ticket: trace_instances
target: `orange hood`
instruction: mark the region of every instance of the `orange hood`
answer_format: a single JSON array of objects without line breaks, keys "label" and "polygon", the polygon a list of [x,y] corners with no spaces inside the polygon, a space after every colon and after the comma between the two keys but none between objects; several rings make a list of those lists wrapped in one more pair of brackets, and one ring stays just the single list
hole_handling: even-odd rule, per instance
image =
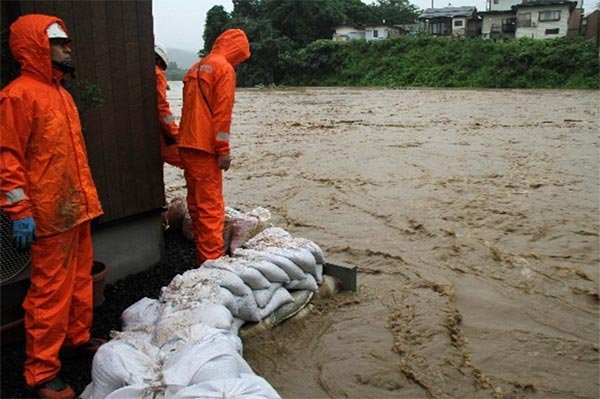
[{"label": "orange hood", "polygon": [[250,48],[248,39],[244,31],[237,29],[228,29],[219,35],[212,46],[211,53],[215,54],[219,54],[225,57],[228,62],[234,67],[235,67],[245,61],[250,57]]},{"label": "orange hood", "polygon": [[14,58],[21,66],[21,71],[34,75],[39,79],[45,82],[52,83],[52,66],[49,40],[47,35],[46,30],[52,23],[57,23],[67,32],[66,26],[62,20],[56,17],[40,14],[30,14],[19,17],[10,27],[9,45]]}]

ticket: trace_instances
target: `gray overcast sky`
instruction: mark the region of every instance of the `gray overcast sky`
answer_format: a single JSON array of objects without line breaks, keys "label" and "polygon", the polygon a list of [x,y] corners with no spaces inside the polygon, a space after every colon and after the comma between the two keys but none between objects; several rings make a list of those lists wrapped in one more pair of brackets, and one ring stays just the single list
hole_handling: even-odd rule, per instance
[{"label": "gray overcast sky", "polygon": [[[231,12],[233,8],[232,0],[153,0],[154,31],[156,40],[171,48],[176,48],[196,52],[204,46],[202,37],[207,11],[215,5],[222,5],[227,12]],[[463,6],[474,5],[480,12],[485,10],[486,0],[434,0],[435,7],[444,7],[450,3],[454,6]],[[413,4],[422,9],[431,7],[431,0],[408,0]],[[597,0],[584,0],[585,15],[591,12]],[[366,3],[371,3],[373,0],[362,0]],[[318,0],[304,0],[308,1],[320,1]]]}]

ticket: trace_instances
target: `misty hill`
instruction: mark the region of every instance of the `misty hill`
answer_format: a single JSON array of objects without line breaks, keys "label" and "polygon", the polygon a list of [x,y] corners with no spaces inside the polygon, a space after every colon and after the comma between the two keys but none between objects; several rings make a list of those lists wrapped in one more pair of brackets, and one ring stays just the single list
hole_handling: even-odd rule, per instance
[{"label": "misty hill", "polygon": [[168,48],[169,61],[175,62],[180,69],[187,70],[194,63],[198,60],[197,54],[191,51],[185,50],[180,49]]}]

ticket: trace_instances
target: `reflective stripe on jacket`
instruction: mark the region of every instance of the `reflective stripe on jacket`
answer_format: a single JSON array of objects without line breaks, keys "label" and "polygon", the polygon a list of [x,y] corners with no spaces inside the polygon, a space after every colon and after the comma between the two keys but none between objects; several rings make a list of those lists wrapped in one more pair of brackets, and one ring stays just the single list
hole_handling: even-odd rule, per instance
[{"label": "reflective stripe on jacket", "polygon": [[49,41],[46,32],[48,25],[58,22],[66,32],[66,28],[61,20],[51,16],[32,14],[21,17],[11,25],[9,44],[14,57],[21,65],[21,75],[0,92],[0,206],[13,220],[33,216],[36,222],[36,233],[39,238],[62,232],[102,214],[102,210],[90,170],[78,112],[71,96],[61,85],[62,74],[52,68]]},{"label": "reflective stripe on jacket", "polygon": [[235,95],[236,81],[235,67],[250,57],[249,43],[244,31],[237,29],[229,29],[221,34],[216,40],[210,53],[204,58],[192,66],[184,78],[183,102],[182,117],[179,130],[180,138],[180,148],[191,148],[219,155],[230,153],[229,140],[232,113]]}]

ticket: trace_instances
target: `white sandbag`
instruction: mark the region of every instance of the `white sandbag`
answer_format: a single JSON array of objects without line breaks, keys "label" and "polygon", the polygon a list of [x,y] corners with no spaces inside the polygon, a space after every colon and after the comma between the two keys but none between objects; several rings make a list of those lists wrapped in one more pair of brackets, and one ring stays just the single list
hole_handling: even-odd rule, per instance
[{"label": "white sandbag", "polygon": [[271,214],[266,208],[258,207],[247,213],[239,213],[233,217],[231,222],[232,228],[231,238],[229,247],[230,253],[233,253],[236,249],[241,247],[244,243],[265,229],[268,225],[268,223],[271,218]]},{"label": "white sandbag", "polygon": [[290,260],[282,256],[267,252],[250,249],[237,249],[234,254],[236,256],[252,259],[258,259],[270,262],[274,264],[286,272],[286,273],[291,280],[304,278],[304,271],[300,267]]},{"label": "white sandbag", "polygon": [[158,393],[161,391],[160,388],[156,388],[148,386],[142,385],[132,385],[118,389],[110,394],[104,399],[152,399],[156,398]]},{"label": "white sandbag", "polygon": [[184,307],[189,303],[194,302],[199,302],[205,304],[220,304],[228,308],[232,314],[237,314],[237,305],[233,293],[229,290],[219,286],[215,283],[198,282],[186,279],[180,275],[176,275],[168,286],[161,289],[160,301],[164,303],[169,303],[175,306]]},{"label": "white sandbag", "polygon": [[269,303],[275,292],[283,285],[280,283],[272,283],[271,287],[261,290],[253,290],[252,293],[256,301],[256,303],[259,308],[264,308]]},{"label": "white sandbag", "polygon": [[233,334],[233,335],[238,336],[240,328],[246,323],[246,320],[241,319],[237,317],[235,317],[234,316],[232,325],[229,331]]},{"label": "white sandbag", "polygon": [[189,270],[182,274],[181,278],[188,280],[190,285],[195,285],[201,282],[211,284],[215,284],[228,289],[235,295],[244,295],[250,293],[251,289],[245,284],[243,280],[234,273],[230,271],[222,269],[200,267]]},{"label": "white sandbag", "polygon": [[258,225],[258,219],[255,217],[243,214],[233,220],[232,225],[232,232],[230,244],[230,252],[232,253],[238,248],[242,246],[246,241],[252,237]]},{"label": "white sandbag", "polygon": [[268,261],[264,260],[254,260],[248,262],[248,266],[252,267],[256,269],[262,273],[271,283],[285,283],[291,280],[287,273],[278,266]]},{"label": "white sandbag", "polygon": [[314,276],[316,280],[319,285],[323,282],[323,274],[324,264],[321,264],[317,263],[315,271],[316,271],[316,275]]},{"label": "white sandbag", "polygon": [[85,399],[103,399],[116,390],[127,385],[152,385],[159,377],[160,366],[158,362],[159,349],[147,342],[136,338],[132,333],[119,333],[117,338],[110,341],[100,347],[94,357],[92,367],[92,380],[91,387],[85,390],[86,396],[81,397]]},{"label": "white sandbag", "polygon": [[314,277],[316,274],[316,261],[314,257],[308,249],[300,248],[280,248],[270,247],[263,250],[271,253],[282,256],[290,260],[300,267],[303,271],[312,274]]},{"label": "white sandbag", "polygon": [[240,337],[236,334],[232,334],[230,330],[226,330],[210,327],[204,324],[195,324],[186,330],[180,330],[177,335],[165,342],[161,348],[160,348],[163,353],[168,354],[180,350],[183,346],[205,342],[213,342],[218,341],[229,346],[233,350],[242,356],[243,352],[243,346]]},{"label": "white sandbag", "polygon": [[190,386],[179,391],[172,399],[196,399],[200,398],[207,399],[221,399],[225,398],[238,399],[279,399],[281,398],[268,382],[256,375],[248,373],[249,374],[242,374],[239,378],[229,379],[220,379],[200,384]]},{"label": "white sandbag", "polygon": [[233,315],[236,317],[242,319],[246,321],[250,321],[257,322],[261,320],[259,309],[253,294],[248,294],[250,295],[238,296],[235,297],[237,305],[238,312]]},{"label": "white sandbag", "polygon": [[168,340],[177,337],[187,335],[187,330],[194,325],[201,323],[214,328],[229,330],[233,321],[232,313],[222,305],[196,303],[184,309],[178,309],[171,306],[165,305],[158,321],[152,343],[160,347],[163,346]]},{"label": "white sandbag", "polygon": [[162,370],[163,381],[166,386],[166,395],[171,395],[188,386],[221,378],[237,378],[243,373],[252,373],[251,369],[241,355],[234,350],[226,340],[216,339],[209,342],[203,341],[195,344],[191,343],[181,347],[178,351],[168,354],[164,362]]},{"label": "white sandbag", "polygon": [[269,227],[264,230],[246,242],[243,247],[246,248],[250,248],[259,250],[263,249],[267,247],[274,247],[285,248],[289,247],[289,243],[292,239],[292,237],[288,232],[281,228],[277,227]]},{"label": "white sandbag", "polygon": [[291,290],[307,290],[315,292],[319,291],[318,290],[318,285],[314,277],[310,274],[306,272],[305,278],[298,280],[293,280],[288,283],[284,284],[284,288]]},{"label": "white sandbag", "polygon": [[321,248],[314,242],[306,239],[298,238],[294,240],[300,240],[301,242],[300,248],[305,248],[309,250],[314,257],[318,265],[319,264],[324,264],[325,262],[325,257],[323,252]]},{"label": "white sandbag", "polygon": [[263,289],[268,287],[272,284],[264,275],[254,268],[248,266],[247,262],[238,258],[231,258],[226,256],[215,260],[208,260],[203,263],[202,267],[209,268],[214,268],[227,270],[232,272],[242,279],[246,285],[247,285],[252,289]]},{"label": "white sandbag", "polygon": [[283,305],[294,301],[294,299],[287,289],[280,287],[274,294],[269,302],[264,308],[260,308],[259,312],[261,320],[270,315],[276,310]]},{"label": "white sandbag", "polygon": [[141,299],[124,310],[121,316],[123,331],[142,331],[148,334],[152,334],[159,315],[160,301],[146,297]]},{"label": "white sandbag", "polygon": [[230,207],[225,207],[225,216],[223,232],[224,248],[225,253],[228,254],[230,253],[230,245],[233,233],[233,221],[242,213]]}]

